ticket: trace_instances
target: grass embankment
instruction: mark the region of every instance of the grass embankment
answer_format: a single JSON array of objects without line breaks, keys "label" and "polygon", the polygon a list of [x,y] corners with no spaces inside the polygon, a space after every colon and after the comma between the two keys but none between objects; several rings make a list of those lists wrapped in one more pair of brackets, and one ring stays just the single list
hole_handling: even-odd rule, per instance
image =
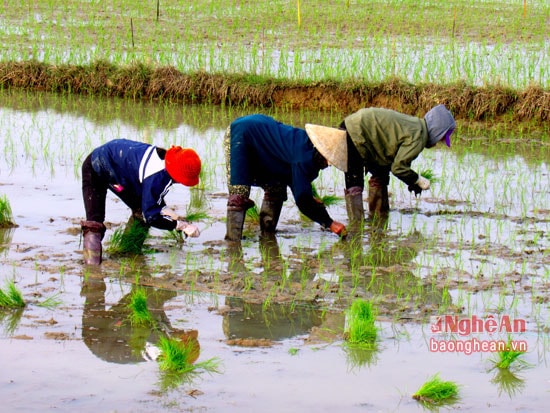
[{"label": "grass embankment", "polygon": [[383,106],[416,115],[422,115],[435,104],[444,103],[452,110],[458,120],[498,122],[509,128],[525,122],[545,130],[550,114],[550,70],[546,63],[550,5],[543,0],[512,4],[506,1],[472,2],[468,0],[442,1],[346,1],[290,2],[286,0],[256,1],[217,0],[186,2],[171,0],[156,2],[129,0],[97,2],[35,0],[18,7],[2,4],[0,10],[3,20],[0,32],[0,87],[33,89],[67,93],[82,93],[125,98],[296,109],[319,110],[348,113],[366,106]]},{"label": "grass embankment", "polygon": [[75,93],[136,99],[177,101],[187,103],[204,103],[259,107],[278,107],[290,109],[325,110],[345,113],[354,111],[362,107],[381,106],[412,114],[421,115],[438,103],[445,103],[458,120],[475,121],[487,121],[501,123],[530,122],[542,125],[550,119],[550,92],[538,86],[531,86],[521,91],[501,86],[476,87],[460,82],[446,85],[428,84],[413,84],[394,78],[376,83],[349,81],[304,82],[264,78],[252,75],[196,73],[187,74],[170,67],[160,68],[138,64],[122,67],[105,62],[100,62],[86,66],[54,65],[32,61],[0,63],[0,86],[4,88],[21,88],[63,93]]}]

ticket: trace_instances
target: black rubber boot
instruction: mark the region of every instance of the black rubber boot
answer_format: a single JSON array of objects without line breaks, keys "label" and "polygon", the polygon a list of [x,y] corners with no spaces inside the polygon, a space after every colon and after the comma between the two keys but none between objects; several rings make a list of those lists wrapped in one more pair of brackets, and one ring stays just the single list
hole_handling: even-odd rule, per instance
[{"label": "black rubber boot", "polygon": [[359,223],[363,221],[365,217],[364,207],[363,202],[362,193],[363,195],[363,188],[356,186],[345,190],[346,212],[347,210],[348,219],[350,223]]},{"label": "black rubber boot", "polygon": [[242,235],[245,217],[246,212],[243,208],[228,206],[227,209],[227,214],[226,231],[225,240],[232,241],[239,241],[242,239]]},{"label": "black rubber boot", "polygon": [[265,233],[271,234],[275,232],[280,216],[284,200],[269,200],[264,197],[262,204],[259,216],[260,222],[260,227],[262,234]]},{"label": "black rubber boot", "polygon": [[226,231],[225,240],[230,241],[240,241],[242,238],[243,229],[246,211],[254,206],[254,202],[247,197],[240,195],[230,195],[228,199],[227,208]]},{"label": "black rubber boot", "polygon": [[100,265],[102,261],[102,246],[101,242],[105,233],[106,228],[103,223],[92,221],[82,221],[81,226],[83,234],[83,255],[85,264],[90,265]]}]

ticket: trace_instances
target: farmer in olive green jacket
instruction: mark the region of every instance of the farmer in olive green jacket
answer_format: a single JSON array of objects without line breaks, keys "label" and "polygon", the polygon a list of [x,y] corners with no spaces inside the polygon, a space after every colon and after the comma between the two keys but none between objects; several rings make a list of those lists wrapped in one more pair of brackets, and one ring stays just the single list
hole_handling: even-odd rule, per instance
[{"label": "farmer in olive green jacket", "polygon": [[425,148],[433,147],[442,140],[450,148],[450,137],[456,126],[454,118],[444,105],[438,105],[427,112],[423,119],[382,108],[368,108],[362,109],[346,117],[340,127],[347,131],[347,169],[345,173],[345,190],[346,208],[350,221],[359,221],[365,218],[362,195],[364,187],[364,176],[370,172],[368,199],[369,216],[386,215],[389,211],[388,188],[391,173],[408,185],[408,189],[417,195],[430,188],[430,181],[411,169],[411,164]]}]

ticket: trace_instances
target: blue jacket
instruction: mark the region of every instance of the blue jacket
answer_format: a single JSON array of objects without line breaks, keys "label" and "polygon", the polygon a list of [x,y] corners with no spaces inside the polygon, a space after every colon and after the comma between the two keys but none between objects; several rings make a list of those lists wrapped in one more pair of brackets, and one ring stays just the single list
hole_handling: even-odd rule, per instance
[{"label": "blue jacket", "polygon": [[122,139],[116,139],[94,149],[91,156],[92,166],[95,172],[108,183],[109,189],[125,202],[133,210],[140,208],[147,224],[157,228],[171,230],[175,228],[176,222],[160,213],[162,209],[166,206],[164,198],[173,182],[166,170],[164,160],[159,155],[156,147],[145,143]]},{"label": "blue jacket", "polygon": [[315,201],[313,197],[311,182],[317,178],[320,168],[314,164],[313,158],[315,149],[305,130],[281,123],[268,116],[260,114],[253,114],[236,119],[230,126],[231,135],[230,168],[231,172],[230,185],[262,186],[267,185],[282,185],[290,187],[297,205],[301,212],[309,218],[325,227],[329,227],[333,223],[324,206]]}]

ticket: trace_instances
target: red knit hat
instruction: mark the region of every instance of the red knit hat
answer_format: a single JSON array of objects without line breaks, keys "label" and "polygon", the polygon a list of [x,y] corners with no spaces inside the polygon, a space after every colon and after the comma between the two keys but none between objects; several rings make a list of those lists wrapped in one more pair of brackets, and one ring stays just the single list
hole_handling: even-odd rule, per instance
[{"label": "red knit hat", "polygon": [[165,167],[168,173],[174,181],[190,187],[197,185],[199,181],[199,176],[201,169],[201,161],[199,156],[193,149],[187,148],[183,148],[179,146],[173,146],[166,152],[165,159]]}]

